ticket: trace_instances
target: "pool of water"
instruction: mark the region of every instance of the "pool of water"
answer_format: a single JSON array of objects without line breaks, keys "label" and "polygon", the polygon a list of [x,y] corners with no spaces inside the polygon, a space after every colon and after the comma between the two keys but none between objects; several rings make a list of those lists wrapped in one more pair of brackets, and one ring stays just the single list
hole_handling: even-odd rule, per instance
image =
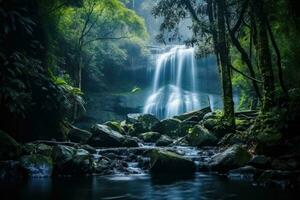
[{"label": "pool of water", "polygon": [[201,200],[256,200],[269,199],[274,200],[297,199],[298,192],[294,191],[287,191],[276,189],[271,189],[253,185],[244,181],[229,180],[225,177],[212,174],[198,173],[189,177],[181,177],[178,179],[173,176],[155,177],[146,174],[132,175],[128,176],[122,175],[117,175],[104,177],[90,176],[90,177],[39,179],[30,179],[25,182],[13,183],[0,183],[0,199],[5,200],[21,199],[40,200],[93,200],[136,199],[140,199],[151,200],[155,199],[186,200],[192,200],[196,199]]}]

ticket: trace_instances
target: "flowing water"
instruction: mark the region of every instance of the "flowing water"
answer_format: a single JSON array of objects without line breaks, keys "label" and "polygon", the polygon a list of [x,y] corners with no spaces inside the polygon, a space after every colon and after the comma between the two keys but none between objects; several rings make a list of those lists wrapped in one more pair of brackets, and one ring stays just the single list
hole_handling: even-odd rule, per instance
[{"label": "flowing water", "polygon": [[182,45],[176,45],[167,52],[162,53],[157,57],[153,80],[152,93],[148,98],[145,104],[144,109],[144,113],[150,113],[160,118],[164,118],[171,117],[178,114],[194,110],[199,109],[201,105],[199,100],[200,98],[197,92],[197,84],[198,86],[196,75],[197,74],[196,70],[195,49],[186,47]]},{"label": "flowing water", "polygon": [[[26,199],[35,200],[65,200],[69,199],[74,200],[114,200],[118,199],[149,200],[228,200],[262,200],[266,199],[279,200],[284,200],[295,199],[297,191],[287,191],[256,186],[251,182],[236,180],[231,180],[226,177],[215,174],[205,173],[196,173],[188,176],[184,176],[179,174],[154,176],[141,169],[136,162],[128,162],[128,168],[131,174],[118,173],[110,176],[97,176],[67,177],[45,178],[34,178],[18,182],[10,182],[0,183],[0,192],[2,200]],[[208,159],[211,155],[215,153],[216,149],[205,149],[201,150],[191,147],[178,146],[169,148],[188,158],[193,160],[197,163],[204,159]],[[112,148],[99,151],[94,155],[96,160],[99,152],[108,151],[113,151],[125,154],[132,150],[124,148]],[[155,148],[152,145],[140,148]]]}]

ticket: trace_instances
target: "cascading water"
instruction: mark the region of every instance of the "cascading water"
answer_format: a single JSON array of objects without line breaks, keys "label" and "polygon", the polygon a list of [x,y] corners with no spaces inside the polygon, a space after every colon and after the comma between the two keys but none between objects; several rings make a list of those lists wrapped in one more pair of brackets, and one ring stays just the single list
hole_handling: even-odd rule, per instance
[{"label": "cascading water", "polygon": [[200,103],[197,92],[196,66],[195,53],[195,49],[191,48],[181,45],[177,45],[172,48],[167,52],[159,55],[156,61],[156,65],[154,75],[153,87],[151,95],[148,98],[145,104],[144,109],[144,113],[150,113],[160,118],[164,118],[171,117],[178,114],[194,110],[200,108]]}]

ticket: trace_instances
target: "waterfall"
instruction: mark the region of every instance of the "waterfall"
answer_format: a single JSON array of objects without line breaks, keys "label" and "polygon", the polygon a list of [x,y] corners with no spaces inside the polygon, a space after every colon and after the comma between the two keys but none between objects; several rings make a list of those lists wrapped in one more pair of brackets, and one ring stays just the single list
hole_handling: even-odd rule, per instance
[{"label": "waterfall", "polygon": [[160,118],[166,118],[186,112],[201,108],[200,107],[200,103],[197,91],[196,67],[195,52],[195,48],[189,48],[185,46],[181,45],[176,45],[167,52],[161,54],[157,57],[153,80],[152,92],[147,99],[144,108],[143,113],[150,113]]}]

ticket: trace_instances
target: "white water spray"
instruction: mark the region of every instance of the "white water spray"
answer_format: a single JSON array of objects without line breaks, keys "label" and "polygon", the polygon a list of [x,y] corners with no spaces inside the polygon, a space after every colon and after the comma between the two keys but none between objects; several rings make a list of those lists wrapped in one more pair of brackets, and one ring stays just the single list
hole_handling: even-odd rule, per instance
[{"label": "white water spray", "polygon": [[150,113],[160,118],[165,118],[180,114],[186,112],[198,109],[200,108],[200,104],[197,92],[196,66],[195,53],[195,48],[187,48],[186,46],[178,45],[171,48],[167,53],[160,54],[156,62],[156,66],[154,74],[153,88],[152,93],[148,98],[145,104],[144,109],[144,113]]}]

